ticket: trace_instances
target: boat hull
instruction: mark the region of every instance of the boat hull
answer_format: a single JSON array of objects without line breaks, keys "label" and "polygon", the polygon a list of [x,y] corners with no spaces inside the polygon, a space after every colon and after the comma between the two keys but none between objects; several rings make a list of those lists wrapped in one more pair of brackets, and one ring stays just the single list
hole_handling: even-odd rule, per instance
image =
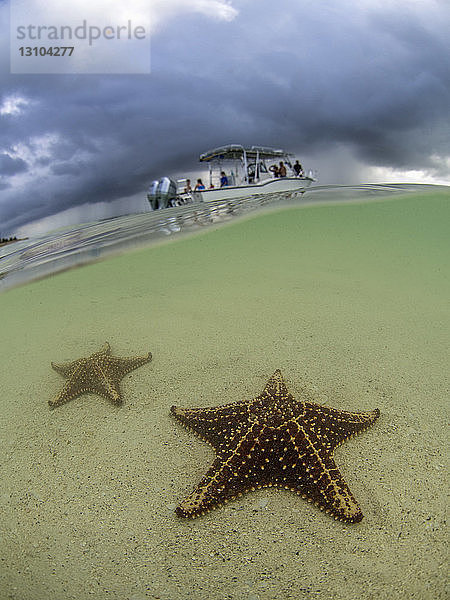
[{"label": "boat hull", "polygon": [[190,194],[180,194],[181,199],[191,200],[203,202],[232,199],[235,198],[252,196],[261,194],[283,192],[302,192],[305,188],[309,187],[314,180],[308,177],[287,177],[279,178],[269,179],[259,183],[239,186],[229,186],[204,190],[195,191]]}]

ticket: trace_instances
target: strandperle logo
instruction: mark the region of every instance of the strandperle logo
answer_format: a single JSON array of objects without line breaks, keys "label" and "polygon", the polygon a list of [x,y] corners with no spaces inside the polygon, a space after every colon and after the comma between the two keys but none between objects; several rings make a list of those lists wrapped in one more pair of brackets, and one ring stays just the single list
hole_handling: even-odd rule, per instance
[{"label": "strandperle logo", "polygon": [[147,36],[146,28],[143,25],[133,26],[132,21],[128,20],[126,25],[109,25],[102,27],[89,24],[85,18],[79,26],[61,25],[57,26],[53,25],[21,25],[16,27],[16,40],[43,41],[48,41],[55,42],[77,40],[87,40],[91,47],[96,40],[145,40]]},{"label": "strandperle logo", "polygon": [[150,74],[150,36],[151,28],[149,11],[145,9],[139,11],[133,10],[135,0],[126,0],[118,14],[114,0],[98,0],[85,7],[86,12],[82,13],[78,12],[76,0],[59,3],[52,11],[52,4],[46,0],[10,0],[11,5],[10,18],[10,73],[34,74]]}]

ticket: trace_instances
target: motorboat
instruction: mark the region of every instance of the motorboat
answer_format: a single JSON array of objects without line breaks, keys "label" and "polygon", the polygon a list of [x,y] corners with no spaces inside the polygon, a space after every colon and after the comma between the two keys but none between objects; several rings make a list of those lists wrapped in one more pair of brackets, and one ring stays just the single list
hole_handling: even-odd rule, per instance
[{"label": "motorboat", "polygon": [[280,192],[289,192],[291,197],[296,194],[300,195],[316,180],[310,170],[307,175],[298,161],[294,162],[294,156],[284,150],[260,146],[245,146],[234,144],[213,149],[200,155],[199,161],[208,167],[208,179],[204,182],[200,179],[195,184],[184,178],[175,181],[168,177],[153,181],[146,195],[153,210],[193,203],[233,199]]}]

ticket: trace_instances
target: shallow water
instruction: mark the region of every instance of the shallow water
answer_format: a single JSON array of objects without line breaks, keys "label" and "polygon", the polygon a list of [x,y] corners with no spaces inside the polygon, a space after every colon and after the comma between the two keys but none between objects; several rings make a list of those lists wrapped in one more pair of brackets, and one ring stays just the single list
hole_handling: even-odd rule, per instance
[{"label": "shallow water", "polygon": [[[2,324],[2,412],[1,437],[4,481],[0,502],[1,550],[0,597],[38,600],[48,598],[184,599],[365,598],[445,598],[445,493],[449,318],[449,192],[384,198],[381,202],[306,206],[271,212],[167,244],[137,250],[0,293]],[[372,428],[336,451],[336,462],[366,515],[360,524],[348,525],[335,521],[288,490],[261,489],[193,521],[178,520],[173,510],[199,481],[213,460],[213,450],[169,417],[170,406],[212,406],[257,396],[276,367],[281,369],[292,394],[300,399],[305,388],[319,402],[344,410],[381,409],[381,417]],[[107,340],[117,355],[153,353],[153,360],[123,379],[124,405],[117,408],[98,396],[82,396],[50,412],[47,404],[65,381],[50,368],[50,361],[63,362],[93,353]]]},{"label": "shallow water", "polygon": [[353,186],[316,186],[307,190],[305,194],[292,192],[257,195],[246,198],[182,206],[168,210],[128,215],[59,229],[0,247],[0,291],[69,268],[93,262],[129,249],[156,243],[185,234],[190,234],[265,210],[291,206],[334,202],[372,200],[397,193],[445,190],[445,186],[435,186],[415,184],[368,184]]}]

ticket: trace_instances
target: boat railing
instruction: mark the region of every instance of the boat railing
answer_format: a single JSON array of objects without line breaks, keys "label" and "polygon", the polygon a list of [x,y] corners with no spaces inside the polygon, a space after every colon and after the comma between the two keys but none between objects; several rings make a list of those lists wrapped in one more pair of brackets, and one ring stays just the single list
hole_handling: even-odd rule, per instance
[{"label": "boat railing", "polygon": [[[223,169],[228,179],[228,186],[237,186],[246,185],[249,183],[261,183],[276,178],[273,173],[261,173],[260,177],[257,181],[251,180],[248,182],[243,180],[235,174],[233,170]],[[213,172],[211,179],[208,175],[202,178],[204,184],[206,189],[217,189],[221,187],[220,182],[220,173]],[[317,180],[317,173],[310,169],[297,176],[293,170],[289,168],[287,176],[292,178]],[[181,178],[176,180],[177,192],[178,195],[185,194],[187,183],[187,178]],[[191,185],[193,191],[195,187],[196,180],[191,180]]]}]

